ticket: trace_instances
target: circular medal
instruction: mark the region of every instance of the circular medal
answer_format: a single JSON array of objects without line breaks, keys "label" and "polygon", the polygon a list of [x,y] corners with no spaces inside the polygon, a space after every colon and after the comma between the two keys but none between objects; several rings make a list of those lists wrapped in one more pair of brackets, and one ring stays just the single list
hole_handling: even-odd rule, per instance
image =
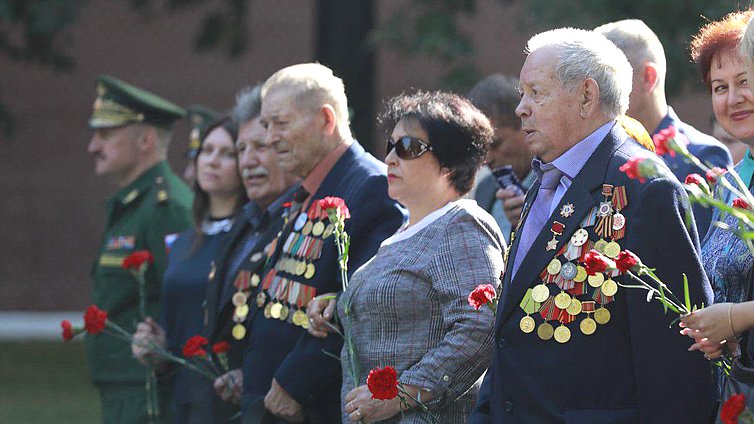
[{"label": "circular medal", "polygon": [[601,287],[604,281],[604,275],[601,273],[595,273],[597,274],[588,276],[588,284],[593,287]]},{"label": "circular medal", "polygon": [[328,224],[324,230],[322,234],[322,238],[325,239],[329,237],[333,233],[334,229],[334,225],[332,224]]},{"label": "circular medal", "polygon": [[569,329],[565,326],[561,324],[561,325],[554,330],[554,337],[557,342],[561,343],[565,343],[569,341],[571,337],[571,333]]},{"label": "circular medal", "polygon": [[266,295],[262,292],[260,292],[256,297],[256,303],[259,308],[263,307],[266,300]]},{"label": "circular medal", "polygon": [[301,231],[302,234],[307,235],[311,234],[313,225],[312,221],[307,221],[305,225],[303,227]]},{"label": "circular medal", "polygon": [[235,315],[242,319],[246,318],[249,312],[249,306],[246,304],[244,304],[237,307],[236,307],[235,311]]},{"label": "circular medal", "polygon": [[293,314],[292,320],[294,324],[298,326],[302,326],[303,322],[307,320],[306,314],[302,311],[300,310],[296,310]]},{"label": "circular medal", "polygon": [[232,336],[237,340],[241,340],[245,337],[246,333],[246,328],[241,324],[236,324],[232,329]]},{"label": "circular medal", "polygon": [[270,316],[275,319],[279,319],[281,315],[281,311],[283,307],[283,305],[279,303],[276,302],[272,304],[270,311]]},{"label": "circular medal", "polygon": [[248,298],[245,292],[240,291],[235,293],[232,297],[232,304],[237,307],[238,307],[247,303]]},{"label": "circular medal", "polygon": [[540,339],[544,340],[548,340],[552,338],[554,332],[553,328],[549,323],[545,322],[544,322],[537,327],[537,334]]},{"label": "circular medal", "polygon": [[614,296],[617,292],[618,288],[617,284],[614,280],[610,279],[606,279],[603,283],[601,287],[601,290],[604,295],[609,296]]},{"label": "circular medal", "polygon": [[318,236],[322,235],[325,229],[325,225],[323,222],[319,221],[313,226],[312,233],[314,236]]},{"label": "circular medal", "polygon": [[257,287],[259,284],[261,280],[259,275],[257,274],[253,274],[250,281],[252,287]]},{"label": "circular medal", "polygon": [[563,309],[565,309],[569,307],[571,303],[571,297],[568,293],[562,292],[561,292],[555,296],[555,304],[558,308]]},{"label": "circular medal", "polygon": [[604,249],[608,242],[603,239],[599,239],[594,245],[593,249],[599,252],[600,253],[604,254]]},{"label": "circular medal", "polygon": [[315,274],[315,269],[316,271],[314,264],[310,263],[306,265],[306,270],[304,274],[304,277],[307,279],[311,279]]},{"label": "circular medal", "polygon": [[575,278],[577,274],[577,266],[571,262],[567,262],[562,265],[560,272],[561,277],[566,280],[571,280]]},{"label": "circular medal", "polygon": [[301,261],[297,263],[296,268],[296,273],[294,273],[298,276],[300,276],[304,275],[307,269],[307,265],[305,261]]},{"label": "circular medal", "polygon": [[610,320],[610,314],[609,310],[603,307],[600,307],[595,311],[594,318],[597,323],[601,325],[607,324]]},{"label": "circular medal", "polygon": [[616,212],[613,216],[613,223],[612,227],[614,231],[618,231],[622,229],[625,225],[626,221],[625,217],[620,212]]},{"label": "circular medal", "polygon": [[527,333],[531,333],[534,329],[536,325],[534,319],[530,316],[528,315],[523,317],[520,321],[520,328],[522,332]]},{"label": "circular medal", "polygon": [[597,325],[597,324],[592,318],[588,317],[587,317],[580,322],[580,329],[582,333],[586,335],[590,335],[594,333],[596,329]]},{"label": "circular medal", "polygon": [[579,247],[585,244],[588,240],[588,233],[586,229],[580,228],[571,236],[570,243],[574,246]]},{"label": "circular medal", "polygon": [[620,246],[617,242],[613,241],[611,241],[605,246],[604,251],[605,256],[606,256],[613,259],[617,257],[620,252]]},{"label": "circular medal", "polygon": [[572,279],[576,282],[582,282],[586,280],[588,275],[585,268],[584,267],[579,265],[578,267],[577,265],[577,272],[576,276]]},{"label": "circular medal", "polygon": [[284,321],[288,318],[290,311],[289,307],[285,306],[286,305],[281,305],[279,316],[279,319],[283,321]]},{"label": "circular medal", "polygon": [[580,301],[576,298],[572,298],[569,305],[566,309],[567,313],[574,316],[579,314],[582,310],[582,306]]},{"label": "circular medal", "polygon": [[304,329],[308,329],[309,327],[309,323],[308,318],[307,320],[305,316],[301,324],[301,327]]},{"label": "circular medal", "polygon": [[271,315],[272,303],[268,303],[265,307],[263,311],[263,314],[265,318],[270,319],[271,317]]},{"label": "circular medal", "polygon": [[562,264],[561,263],[557,258],[553,258],[548,265],[547,268],[548,273],[552,275],[556,275],[560,272]]},{"label": "circular medal", "polygon": [[308,220],[307,214],[303,211],[297,218],[294,224],[294,230],[297,231],[301,231],[304,226]]},{"label": "circular medal", "polygon": [[531,298],[536,302],[542,303],[542,302],[546,301],[550,294],[549,289],[545,284],[539,284],[532,289],[532,293]]}]

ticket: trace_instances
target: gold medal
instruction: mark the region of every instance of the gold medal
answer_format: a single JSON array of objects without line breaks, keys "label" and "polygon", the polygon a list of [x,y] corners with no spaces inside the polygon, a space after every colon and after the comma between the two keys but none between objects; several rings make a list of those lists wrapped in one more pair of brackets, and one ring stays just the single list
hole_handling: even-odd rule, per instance
[{"label": "gold medal", "polygon": [[520,320],[520,328],[522,332],[527,333],[531,333],[534,329],[536,325],[534,320],[531,316],[527,315]]},{"label": "gold medal", "polygon": [[607,246],[608,242],[603,239],[600,239],[594,244],[593,249],[599,252],[600,253],[604,254],[605,247]]},{"label": "gold medal", "polygon": [[574,316],[579,314],[582,310],[582,306],[580,301],[579,300],[575,298],[571,298],[570,304],[569,305],[566,309],[566,310],[569,314]]},{"label": "gold medal", "polygon": [[597,325],[597,324],[591,317],[587,317],[580,322],[580,329],[582,333],[586,335],[590,335],[594,333],[596,329]]},{"label": "gold medal", "polygon": [[266,295],[262,292],[260,292],[256,297],[256,303],[259,308],[263,307],[266,300]]},{"label": "gold medal", "polygon": [[548,273],[552,275],[556,275],[560,272],[562,265],[560,261],[556,258],[553,258],[548,265],[547,268]]},{"label": "gold medal", "polygon": [[232,297],[232,304],[237,307],[238,307],[247,303],[248,297],[244,292],[240,291],[235,293]]},{"label": "gold medal", "polygon": [[585,268],[584,267],[579,265],[578,267],[577,265],[577,273],[575,277],[572,279],[576,282],[582,282],[586,280],[588,276],[588,275]]},{"label": "gold medal", "polygon": [[312,233],[315,236],[319,236],[323,234],[325,230],[325,225],[323,222],[319,221],[313,226]]},{"label": "gold medal", "polygon": [[620,252],[620,246],[617,242],[613,241],[611,241],[605,246],[604,251],[605,256],[606,256],[613,259],[617,257]]},{"label": "gold medal", "polygon": [[565,309],[569,307],[571,303],[571,297],[568,293],[562,292],[561,292],[555,296],[555,304],[558,308],[563,309]]},{"label": "gold medal", "polygon": [[593,287],[599,287],[603,284],[604,280],[604,275],[601,273],[596,273],[596,274],[588,276],[588,284]]},{"label": "gold medal", "polygon": [[552,338],[554,332],[553,328],[549,323],[545,322],[544,322],[537,327],[537,334],[540,339],[544,340],[548,340]]},{"label": "gold medal", "polygon": [[549,289],[545,284],[539,284],[532,289],[532,294],[531,296],[534,301],[541,303],[547,300],[550,294]]},{"label": "gold medal", "polygon": [[594,318],[597,323],[601,325],[607,324],[610,320],[610,314],[609,310],[603,307],[600,307],[595,311]]},{"label": "gold medal", "polygon": [[296,273],[294,273],[298,276],[304,275],[307,269],[307,265],[305,261],[301,261],[297,263],[296,268]]},{"label": "gold medal", "polygon": [[273,303],[270,309],[270,316],[275,319],[279,319],[283,305],[279,303],[275,302],[276,303]]},{"label": "gold medal", "polygon": [[249,306],[246,304],[242,304],[244,305],[237,306],[235,310],[235,315],[240,318],[243,319],[248,315],[249,311]]},{"label": "gold medal", "polygon": [[268,303],[265,307],[263,311],[263,314],[265,318],[270,319],[271,317],[271,315],[272,303]]},{"label": "gold medal", "polygon": [[316,268],[315,270],[315,265],[311,263],[310,263],[306,265],[306,270],[304,274],[304,277],[307,279],[311,279],[315,274]]},{"label": "gold medal", "polygon": [[301,231],[302,234],[306,235],[310,235],[312,232],[313,225],[312,221],[307,221],[305,225],[303,227]]},{"label": "gold medal", "polygon": [[288,318],[290,311],[289,307],[285,306],[286,305],[281,305],[279,316],[279,319],[283,321],[284,321]]},{"label": "gold medal", "polygon": [[332,224],[328,224],[324,230],[322,234],[322,238],[325,239],[331,236],[334,230],[334,225]]},{"label": "gold medal", "polygon": [[239,323],[235,325],[232,329],[232,336],[237,340],[241,340],[245,337],[246,333],[246,329],[245,326]]},{"label": "gold medal", "polygon": [[607,279],[609,280],[605,280],[601,287],[601,290],[604,295],[609,296],[613,296],[617,293],[618,287],[616,282],[611,279]]},{"label": "gold medal", "polygon": [[571,333],[567,326],[561,325],[554,330],[554,337],[557,342],[561,343],[565,343],[569,341],[571,337]]},{"label": "gold medal", "polygon": [[301,327],[304,329],[308,329],[309,327],[309,323],[308,318],[307,320],[305,316],[301,324]]},{"label": "gold medal", "polygon": [[257,287],[259,284],[261,280],[259,275],[257,274],[253,274],[250,280],[251,286],[253,287]]},{"label": "gold medal", "polygon": [[306,315],[303,311],[299,310],[296,310],[293,314],[292,319],[293,323],[298,326],[303,326],[303,321],[304,323],[307,319]]}]

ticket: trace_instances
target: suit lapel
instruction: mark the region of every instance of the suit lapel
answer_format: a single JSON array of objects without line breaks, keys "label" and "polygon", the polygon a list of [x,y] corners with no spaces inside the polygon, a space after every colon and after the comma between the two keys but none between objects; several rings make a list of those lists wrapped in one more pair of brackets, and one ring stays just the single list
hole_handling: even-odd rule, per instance
[{"label": "suit lapel", "polygon": [[[504,282],[506,282],[501,300],[502,308],[499,312],[497,321],[498,328],[505,321],[519,303],[527,289],[532,287],[534,281],[539,279],[539,275],[564,244],[568,243],[569,239],[578,228],[583,217],[599,200],[600,191],[598,190],[604,182],[610,160],[617,149],[626,139],[625,133],[619,129],[619,125],[615,125],[572,181],[570,186],[537,236],[529,251],[523,260],[515,277],[510,279],[511,266],[507,268]],[[563,234],[557,237],[558,242],[556,250],[546,251],[546,243],[552,239],[551,225],[555,221],[562,222],[565,226]],[[575,213],[567,217],[560,216],[560,212],[564,204],[574,204]],[[509,259],[509,264],[513,263],[518,245],[517,239]],[[538,188],[538,183],[532,189]]]}]

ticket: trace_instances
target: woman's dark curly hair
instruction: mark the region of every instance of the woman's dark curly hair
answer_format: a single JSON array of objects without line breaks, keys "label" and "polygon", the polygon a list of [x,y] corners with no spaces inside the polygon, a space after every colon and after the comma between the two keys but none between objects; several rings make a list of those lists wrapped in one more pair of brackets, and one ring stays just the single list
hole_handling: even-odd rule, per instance
[{"label": "woman's dark curly hair", "polygon": [[450,171],[450,183],[461,196],[468,193],[473,186],[476,174],[484,160],[490,143],[493,137],[493,129],[487,117],[475,107],[467,99],[455,94],[437,91],[433,92],[419,91],[413,94],[401,94],[389,100],[379,120],[389,134],[398,122],[403,119],[416,121],[427,133],[429,140],[424,140],[432,146],[431,154],[435,155],[442,169]]}]

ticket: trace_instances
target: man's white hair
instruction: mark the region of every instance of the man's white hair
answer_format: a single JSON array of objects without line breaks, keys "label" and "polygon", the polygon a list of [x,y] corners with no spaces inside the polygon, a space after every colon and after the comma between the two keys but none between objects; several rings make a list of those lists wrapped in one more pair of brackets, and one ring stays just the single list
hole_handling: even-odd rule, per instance
[{"label": "man's white hair", "polygon": [[746,30],[740,42],[740,53],[742,57],[744,57],[750,68],[754,65],[754,17],[748,21]]},{"label": "man's white hair", "polygon": [[263,101],[268,92],[283,89],[293,91],[299,106],[315,110],[326,104],[333,107],[341,134],[350,134],[348,107],[344,84],[341,78],[334,75],[332,70],[325,66],[317,63],[303,63],[286,67],[274,73],[263,85],[261,94]]},{"label": "man's white hair", "polygon": [[623,52],[604,36],[593,31],[571,28],[561,28],[540,33],[532,37],[528,42],[526,48],[527,55],[541,48],[552,48],[556,49],[557,62],[555,66],[556,75],[565,88],[573,89],[590,77],[598,84],[600,105],[603,111],[611,118],[625,114],[629,104],[629,97],[632,87],[632,67]]}]

